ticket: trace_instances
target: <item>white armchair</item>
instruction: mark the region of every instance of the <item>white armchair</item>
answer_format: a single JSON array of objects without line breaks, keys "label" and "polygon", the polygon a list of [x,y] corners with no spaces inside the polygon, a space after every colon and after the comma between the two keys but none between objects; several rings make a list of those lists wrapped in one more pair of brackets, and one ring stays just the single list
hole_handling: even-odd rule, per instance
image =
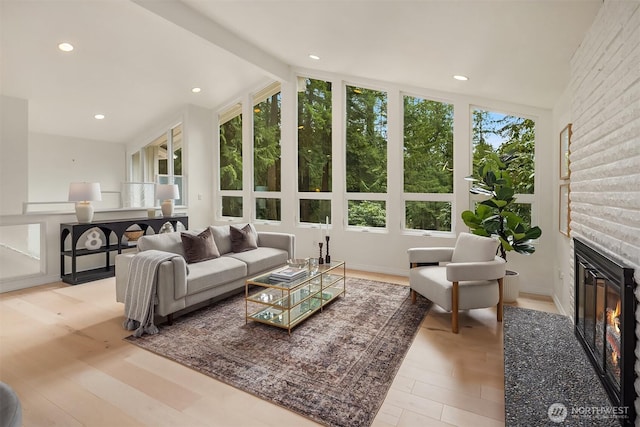
[{"label": "white armchair", "polygon": [[499,241],[494,239],[461,232],[456,242],[455,248],[412,248],[408,250],[410,265],[409,279],[412,302],[416,301],[416,292],[446,310],[452,312],[452,333],[458,333],[458,311],[477,308],[484,308],[497,305],[497,321],[502,322],[503,300],[503,280],[506,270],[506,261],[495,254]]}]

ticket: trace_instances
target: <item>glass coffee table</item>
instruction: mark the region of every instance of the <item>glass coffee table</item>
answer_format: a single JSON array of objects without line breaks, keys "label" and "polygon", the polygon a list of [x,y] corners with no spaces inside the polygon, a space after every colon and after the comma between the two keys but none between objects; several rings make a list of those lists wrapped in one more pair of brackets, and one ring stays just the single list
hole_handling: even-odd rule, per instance
[{"label": "glass coffee table", "polygon": [[332,261],[334,262],[319,265],[318,271],[312,274],[308,271],[301,277],[291,281],[276,281],[270,275],[284,268],[280,268],[247,280],[245,286],[246,322],[255,321],[285,329],[291,333],[291,329],[305,320],[310,316],[341,295],[346,295],[345,281],[346,277],[345,261]]}]

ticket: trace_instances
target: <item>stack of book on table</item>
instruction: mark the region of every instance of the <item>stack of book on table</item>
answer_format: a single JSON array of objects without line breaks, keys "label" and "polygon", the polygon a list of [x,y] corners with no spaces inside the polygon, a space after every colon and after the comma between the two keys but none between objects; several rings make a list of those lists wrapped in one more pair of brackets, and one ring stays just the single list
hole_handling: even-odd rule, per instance
[{"label": "stack of book on table", "polygon": [[307,273],[307,268],[286,267],[286,268],[279,270],[275,272],[271,273],[270,277],[271,281],[284,282],[292,281],[305,276]]}]

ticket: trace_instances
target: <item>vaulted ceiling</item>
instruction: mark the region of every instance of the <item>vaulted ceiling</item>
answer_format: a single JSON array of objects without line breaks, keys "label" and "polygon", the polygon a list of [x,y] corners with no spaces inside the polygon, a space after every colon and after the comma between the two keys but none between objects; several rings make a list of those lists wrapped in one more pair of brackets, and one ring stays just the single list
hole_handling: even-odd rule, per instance
[{"label": "vaulted ceiling", "polygon": [[[182,0],[0,0],[1,28],[0,93],[29,101],[29,128],[35,132],[114,142],[126,142],[156,121],[179,110],[185,103],[216,109],[242,92],[273,80],[291,78],[293,69],[307,69],[442,91],[458,93],[551,109],[567,84],[571,58],[602,4],[602,0],[317,0]],[[74,50],[65,54],[56,47],[60,42],[72,42]],[[452,79],[454,73],[469,76],[467,83]],[[93,119],[97,113],[106,115],[103,120]],[[191,93],[193,86],[202,88],[200,93]],[[309,59],[309,54],[319,55],[319,60]]]}]

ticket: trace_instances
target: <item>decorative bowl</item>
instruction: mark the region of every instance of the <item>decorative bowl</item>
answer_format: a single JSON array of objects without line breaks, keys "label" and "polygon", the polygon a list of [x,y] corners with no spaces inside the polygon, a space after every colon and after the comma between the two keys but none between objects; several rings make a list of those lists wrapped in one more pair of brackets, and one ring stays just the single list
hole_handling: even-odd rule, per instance
[{"label": "decorative bowl", "polygon": [[125,231],[124,234],[128,241],[136,241],[141,237],[144,235],[144,230],[133,230],[129,231]]},{"label": "decorative bowl", "polygon": [[306,259],[299,258],[295,259],[288,259],[287,261],[287,265],[291,267],[299,268],[303,268],[307,266],[308,260]]}]

